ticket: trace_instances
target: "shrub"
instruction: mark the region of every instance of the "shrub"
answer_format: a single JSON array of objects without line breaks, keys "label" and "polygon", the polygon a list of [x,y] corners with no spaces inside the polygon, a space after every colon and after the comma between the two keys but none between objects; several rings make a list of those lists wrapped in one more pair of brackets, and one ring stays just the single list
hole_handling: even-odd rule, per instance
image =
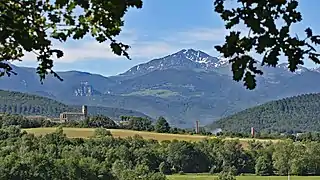
[{"label": "shrub", "polygon": [[112,136],[112,133],[108,130],[104,128],[98,128],[96,129],[95,129],[94,133],[94,137],[101,137]]}]

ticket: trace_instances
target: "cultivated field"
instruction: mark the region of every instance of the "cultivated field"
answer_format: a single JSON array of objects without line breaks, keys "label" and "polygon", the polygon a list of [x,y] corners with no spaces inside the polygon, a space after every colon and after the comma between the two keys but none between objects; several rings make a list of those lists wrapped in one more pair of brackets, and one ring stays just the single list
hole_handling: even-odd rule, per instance
[{"label": "cultivated field", "polygon": [[[114,137],[119,137],[123,138],[132,136],[137,135],[139,135],[146,139],[153,139],[161,141],[166,140],[174,140],[172,139],[191,141],[198,141],[207,138],[215,138],[213,137],[204,136],[198,135],[187,135],[175,134],[157,133],[153,132],[135,131],[131,130],[115,129],[109,129]],[[63,128],[64,133],[69,137],[72,138],[87,138],[94,135],[94,128]],[[33,128],[29,129],[23,129],[29,133],[32,133],[36,135],[43,135],[45,134],[54,132],[56,128]]]},{"label": "cultivated field", "polygon": [[[169,180],[214,180],[215,176],[204,174],[188,174],[186,175],[173,175],[167,176]],[[288,177],[286,176],[239,176],[238,175],[237,180],[288,180]],[[291,175],[290,180],[319,180],[320,178],[319,176],[292,176]]]},{"label": "cultivated field", "polygon": [[[133,136],[135,135],[139,135],[146,139],[154,139],[160,141],[167,140],[171,140],[178,139],[176,140],[195,141],[199,141],[208,138],[216,138],[213,136],[191,135],[172,134],[164,133],[147,132],[139,131],[128,130],[118,129],[109,129],[114,137],[119,137],[123,138]],[[64,132],[68,137],[73,138],[86,138],[90,137],[94,135],[94,128],[63,128]],[[45,134],[54,132],[57,128],[33,128],[29,129],[23,129],[29,133],[32,133],[36,135],[45,135]],[[248,139],[242,138],[240,139],[239,139],[242,143],[244,147],[246,146],[248,141],[253,140],[249,138]],[[277,140],[272,140],[256,139],[254,140],[265,141],[279,141]],[[231,138],[226,138],[226,140],[229,140],[233,138]]]}]

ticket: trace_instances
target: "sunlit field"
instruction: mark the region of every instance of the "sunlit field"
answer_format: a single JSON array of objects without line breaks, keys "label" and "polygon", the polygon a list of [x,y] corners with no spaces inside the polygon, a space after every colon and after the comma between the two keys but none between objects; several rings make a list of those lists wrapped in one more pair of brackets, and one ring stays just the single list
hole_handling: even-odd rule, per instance
[{"label": "sunlit field", "polygon": [[[199,141],[207,138],[208,139],[217,138],[213,136],[194,135],[190,135],[184,134],[186,135],[178,134],[160,133],[152,132],[138,131],[119,129],[109,129],[114,137],[120,137],[122,138],[131,137],[135,135],[139,135],[146,139],[152,139],[160,141],[168,140],[172,140],[177,139],[175,140],[195,141]],[[66,137],[75,138],[88,138],[93,136],[94,134],[94,128],[63,128],[64,133],[68,136]],[[43,135],[54,132],[57,128],[33,128],[29,129],[22,129],[30,133],[32,133],[36,135]],[[239,139],[243,146],[246,147],[249,141],[254,140],[250,138],[241,138]],[[254,139],[256,140],[264,142],[271,141],[275,142],[280,140],[272,140],[258,139]],[[227,140],[235,139],[237,138],[224,138]]]},{"label": "sunlit field", "polygon": [[[154,139],[160,141],[167,140],[171,140],[178,139],[176,140],[194,141],[198,141],[207,138],[215,138],[213,137],[204,136],[198,135],[185,135],[177,134],[157,133],[153,132],[135,131],[131,130],[115,129],[110,129],[111,132],[114,137],[119,137],[123,138],[132,136],[137,135],[139,135],[146,139]],[[86,138],[90,137],[94,135],[94,128],[63,128],[64,133],[69,137],[72,138]],[[29,133],[32,133],[36,135],[43,135],[54,132],[57,128],[33,128],[29,129],[23,129]]]}]

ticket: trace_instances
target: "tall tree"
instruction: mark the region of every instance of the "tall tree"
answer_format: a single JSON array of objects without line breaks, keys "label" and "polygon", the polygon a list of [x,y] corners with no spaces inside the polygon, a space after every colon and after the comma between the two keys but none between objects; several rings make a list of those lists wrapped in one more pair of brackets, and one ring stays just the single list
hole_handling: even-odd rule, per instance
[{"label": "tall tree", "polygon": [[290,141],[282,141],[284,142],[279,142],[275,148],[272,159],[273,159],[273,163],[274,167],[277,171],[277,174],[282,175],[287,175],[290,173],[290,169],[291,165],[293,152],[294,148],[293,143]]},{"label": "tall tree", "polygon": [[166,133],[170,131],[170,126],[169,124],[164,117],[159,117],[155,125],[155,128],[156,132],[162,133]]},{"label": "tall tree", "polygon": [[267,155],[269,154],[264,154],[266,155],[259,156],[256,161],[255,170],[256,174],[259,175],[263,176],[270,175],[271,175],[273,171],[272,159],[273,158]]}]

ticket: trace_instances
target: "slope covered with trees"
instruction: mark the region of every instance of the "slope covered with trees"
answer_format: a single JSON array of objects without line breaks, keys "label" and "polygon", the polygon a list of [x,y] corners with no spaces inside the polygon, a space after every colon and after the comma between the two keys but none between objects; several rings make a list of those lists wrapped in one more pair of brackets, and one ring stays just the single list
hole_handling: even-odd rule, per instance
[{"label": "slope covered with trees", "polygon": [[[51,117],[58,117],[61,112],[69,111],[76,112],[81,112],[81,106],[67,105],[51,99],[29,94],[21,93],[17,92],[7,91],[0,90],[0,113],[6,113],[28,115],[39,115]],[[99,114],[107,116],[111,118],[118,119],[121,115],[133,116],[146,117],[146,115],[142,113],[135,111],[117,108],[88,106],[88,111],[89,115],[95,115]]]},{"label": "slope covered with trees", "polygon": [[210,129],[223,128],[221,129],[225,131],[240,132],[245,132],[249,133],[252,126],[257,130],[261,132],[283,132],[292,133],[310,131],[320,131],[320,92],[315,94],[309,94],[292,97],[270,102],[251,108],[245,110],[225,118],[219,120],[210,125],[209,124]]}]

